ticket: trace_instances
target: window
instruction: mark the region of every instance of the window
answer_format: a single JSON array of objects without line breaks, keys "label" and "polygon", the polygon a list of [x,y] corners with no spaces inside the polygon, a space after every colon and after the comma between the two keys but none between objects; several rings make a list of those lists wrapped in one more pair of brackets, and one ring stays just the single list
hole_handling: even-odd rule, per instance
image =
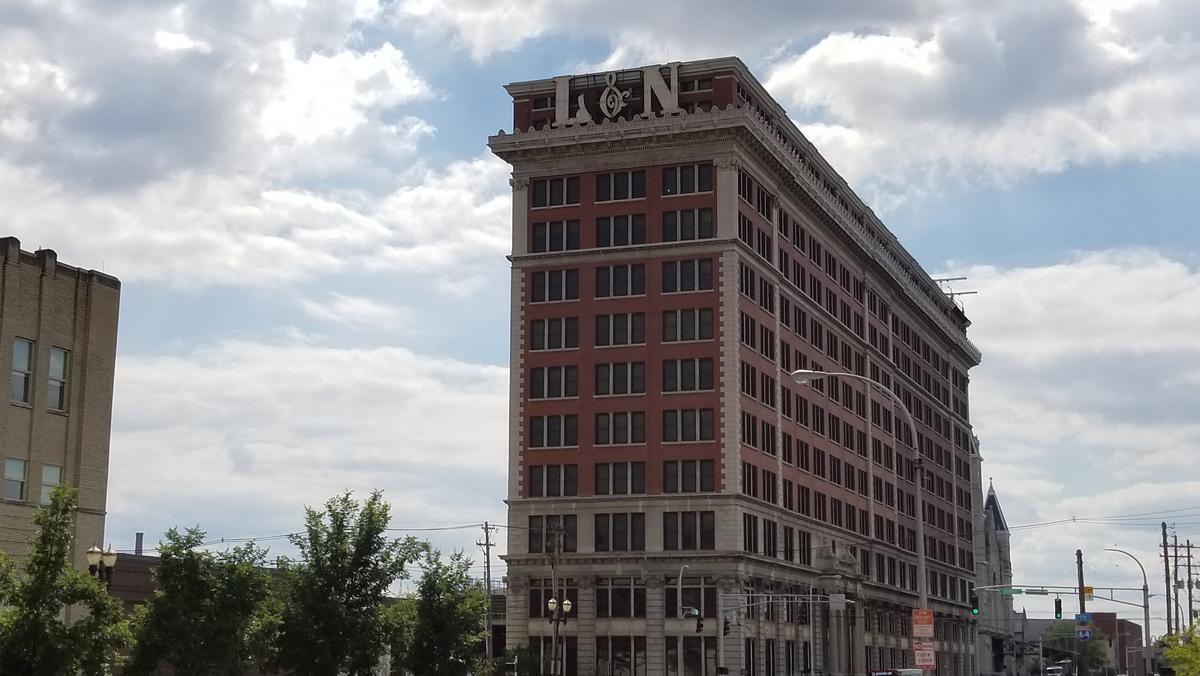
[{"label": "window", "polygon": [[62,483],[63,477],[63,468],[60,466],[46,464],[42,466],[41,498],[41,504],[46,505],[50,503],[51,494],[54,488]]},{"label": "window", "polygon": [[662,293],[687,292],[701,290],[709,290],[713,289],[712,259],[696,259],[694,260],[670,261],[662,263]]},{"label": "window", "polygon": [[25,460],[15,459],[10,458],[6,460],[5,469],[4,500],[24,501],[25,497],[26,478],[27,464]]},{"label": "window", "polygon": [[577,523],[576,514],[562,515],[528,516],[528,545],[529,553],[547,553],[555,551],[555,537],[559,537],[563,552],[575,552],[577,548]]},{"label": "window", "polygon": [[596,664],[594,673],[601,676],[648,676],[646,653],[646,638],[642,636],[596,636]]},{"label": "window", "polygon": [[663,550],[670,551],[715,550],[715,513],[711,511],[693,512],[663,512]]},{"label": "window", "polygon": [[595,415],[595,433],[594,444],[598,445],[641,444],[645,442],[645,412],[615,412],[613,413],[599,413]]},{"label": "window", "polygon": [[644,583],[639,582],[637,578],[597,578],[595,584],[595,600],[596,616],[601,618],[612,617],[646,617],[646,588]]},{"label": "window", "polygon": [[695,309],[671,310],[663,311],[663,342],[675,342],[713,339],[713,310],[709,308]]},{"label": "window", "polygon": [[642,244],[646,242],[645,214],[635,214],[633,215],[625,215],[598,217],[596,221],[596,247],[604,247],[623,246],[637,244]]},{"label": "window", "polygon": [[666,196],[673,195],[712,191],[712,164],[699,164],[674,167],[664,167],[662,171],[662,195]]},{"label": "window", "polygon": [[667,360],[663,361],[663,392],[669,392],[700,391],[713,389],[713,360],[709,358],[696,358],[694,359]]},{"label": "window", "polygon": [[531,181],[533,193],[532,204],[534,208],[553,206],[576,205],[580,204],[580,181],[579,177],[537,179]]},{"label": "window", "polygon": [[531,302],[550,302],[566,300],[574,300],[579,298],[579,277],[577,269],[569,269],[565,270],[557,270],[539,271],[531,273]]},{"label": "window", "polygon": [[596,364],[595,369],[595,395],[599,396],[616,395],[641,394],[645,392],[644,362],[619,362]]},{"label": "window", "polygon": [[715,234],[711,208],[665,211],[662,216],[662,240],[665,242],[695,240],[713,238]]},{"label": "window", "polygon": [[15,338],[13,346],[12,356],[11,393],[11,400],[15,402],[31,403],[31,386],[33,347],[33,342],[22,338]]},{"label": "window", "polygon": [[602,315],[596,316],[596,338],[595,343],[596,347],[623,345],[632,345],[645,344],[645,313],[626,313],[624,314]]},{"label": "window", "polygon": [[632,171],[596,174],[596,202],[645,198],[645,172],[641,170]]},{"label": "window", "polygon": [[594,519],[594,544],[596,552],[645,551],[645,513],[597,513]]},{"label": "window", "polygon": [[68,393],[67,384],[69,369],[69,352],[63,349],[51,347],[49,355],[49,364],[48,401],[50,410],[66,411]]},{"label": "window", "polygon": [[537,465],[529,467],[529,474],[528,493],[529,497],[545,497],[578,496],[578,474],[577,465],[571,465]]},{"label": "window", "polygon": [[551,415],[549,416],[536,416],[530,417],[530,437],[529,444],[531,448],[552,447],[568,447],[577,445],[577,415]]},{"label": "window", "polygon": [[530,372],[530,399],[568,398],[578,396],[578,366],[573,366],[553,367],[540,367],[532,368]]},{"label": "window", "polygon": [[663,493],[680,493],[711,492],[715,491],[714,460],[687,460],[677,461],[673,460],[663,462]]},{"label": "window", "polygon": [[743,514],[743,550],[748,553],[758,553],[759,550],[758,517],[750,514]]},{"label": "window", "polygon": [[[559,600],[570,600],[572,604],[572,610],[565,616],[569,618],[575,618],[579,611],[577,582],[572,578],[566,578],[558,577],[556,589],[554,585],[555,580],[551,578],[538,579],[534,578],[529,581],[530,602],[529,607],[529,618],[548,618],[550,614],[546,602],[552,598]],[[550,519],[557,517],[546,517]]]},{"label": "window", "polygon": [[681,579],[673,577],[667,577],[664,584],[665,600],[664,616],[668,618],[677,618],[679,607],[698,609],[704,618],[717,618],[717,577],[685,577]]},{"label": "window", "polygon": [[535,351],[578,348],[578,318],[574,317],[562,318],[540,319],[530,321],[530,350]]},{"label": "window", "polygon": [[595,468],[595,495],[645,494],[645,462],[621,462],[619,463],[596,463]]},{"label": "window", "polygon": [[641,264],[630,264],[628,265],[600,266],[595,269],[595,297],[600,298],[645,295],[645,266]]},{"label": "window", "polygon": [[537,253],[580,249],[580,225],[578,220],[559,221],[534,223],[532,228],[533,235],[531,245],[531,251]]},{"label": "window", "polygon": [[685,409],[683,410],[664,410],[663,415],[663,438],[664,442],[710,441],[714,439],[713,409]]}]

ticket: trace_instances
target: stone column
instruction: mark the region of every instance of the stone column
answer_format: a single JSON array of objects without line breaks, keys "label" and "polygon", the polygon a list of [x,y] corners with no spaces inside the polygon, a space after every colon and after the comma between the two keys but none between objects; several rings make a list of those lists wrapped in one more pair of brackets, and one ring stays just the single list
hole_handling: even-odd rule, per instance
[{"label": "stone column", "polygon": [[595,673],[596,655],[595,628],[596,624],[595,591],[594,578],[586,576],[576,576],[578,609],[574,631],[569,633],[577,637],[577,673],[581,676],[591,676]]},{"label": "stone column", "polygon": [[665,635],[665,622],[666,602],[663,576],[659,574],[647,574],[646,579],[646,632],[647,654],[647,674],[665,674],[665,650],[666,646]]},{"label": "stone column", "polygon": [[506,635],[505,649],[512,649],[526,646],[529,642],[528,626],[529,622],[528,609],[529,603],[528,592],[528,578],[516,575],[511,575],[506,594],[506,615],[505,619]]}]

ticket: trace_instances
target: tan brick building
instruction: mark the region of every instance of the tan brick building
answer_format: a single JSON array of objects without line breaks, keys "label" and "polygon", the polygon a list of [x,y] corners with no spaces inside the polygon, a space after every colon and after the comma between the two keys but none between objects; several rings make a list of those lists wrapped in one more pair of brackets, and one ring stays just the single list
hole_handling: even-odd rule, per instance
[{"label": "tan brick building", "polygon": [[85,549],[103,542],[120,284],[118,279],[100,272],[77,268],[58,262],[54,250],[22,251],[16,237],[0,238],[0,356],[10,373],[9,401],[0,414],[0,438],[4,476],[3,496],[0,505],[0,550],[18,558],[26,553],[35,508],[47,500],[54,484],[66,483],[80,488],[79,505],[74,543],[76,564],[85,566]]}]

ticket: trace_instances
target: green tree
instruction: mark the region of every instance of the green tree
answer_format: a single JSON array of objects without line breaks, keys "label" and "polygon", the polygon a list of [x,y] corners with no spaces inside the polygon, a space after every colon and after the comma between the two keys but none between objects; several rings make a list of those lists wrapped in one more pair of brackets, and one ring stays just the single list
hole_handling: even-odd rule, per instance
[{"label": "green tree", "polygon": [[398,599],[384,609],[383,614],[388,645],[391,658],[392,673],[400,674],[406,662],[406,656],[410,654],[417,620],[417,600],[415,596],[405,596]]},{"label": "green tree", "polygon": [[1200,638],[1197,634],[1197,629],[1194,625],[1183,634],[1171,634],[1163,637],[1165,660],[1175,672],[1176,676],[1200,676]]},{"label": "green tree", "polygon": [[1052,651],[1068,655],[1076,665],[1082,664],[1090,670],[1096,670],[1108,665],[1108,659],[1101,644],[1106,641],[1106,637],[1093,625],[1090,641],[1078,641],[1074,620],[1065,620],[1053,623],[1043,636],[1043,641],[1048,653]]},{"label": "green tree", "polygon": [[240,674],[251,666],[260,637],[257,632],[264,604],[270,592],[270,575],[264,568],[266,551],[250,543],[217,554],[199,549],[207,535],[195,527],[181,533],[176,528],[168,531],[159,549],[160,559],[153,572],[156,590],[151,602],[140,609],[135,621],[137,645],[126,673],[135,676],[154,674],[160,661],[170,665],[177,676],[203,676],[211,674]]},{"label": "green tree", "polygon": [[539,655],[529,646],[523,646],[503,651],[503,655],[497,658],[497,666],[496,673],[511,676],[540,676]]},{"label": "green tree", "polygon": [[[91,576],[74,568],[71,558],[77,490],[60,485],[53,490],[49,504],[36,510],[34,522],[38,529],[31,543],[31,551],[20,575],[15,564],[0,553],[0,661],[5,673],[39,676],[64,676],[80,673],[90,676],[104,676],[117,663],[130,641],[130,632],[119,602],[108,594],[104,586]],[[64,610],[69,606],[78,607],[70,614],[83,616],[72,622],[64,621]]]},{"label": "green tree", "polygon": [[485,630],[484,618],[487,602],[487,596],[483,587],[469,576],[470,560],[461,552],[456,552],[444,561],[438,551],[431,548],[426,551],[422,564],[422,576],[417,593],[416,623],[413,634],[411,647],[405,658],[409,671],[424,676],[465,676],[474,672],[480,661],[480,650]]},{"label": "green tree", "polygon": [[278,612],[276,651],[273,664],[298,676],[325,676],[342,673],[352,676],[369,675],[384,652],[389,637],[383,603],[388,587],[405,575],[405,567],[418,557],[422,545],[412,537],[400,540],[386,536],[391,512],[378,490],[360,504],[348,492],[327,501],[323,511],[306,508],[305,531],[291,538],[300,553],[299,561],[285,564],[286,579]]}]

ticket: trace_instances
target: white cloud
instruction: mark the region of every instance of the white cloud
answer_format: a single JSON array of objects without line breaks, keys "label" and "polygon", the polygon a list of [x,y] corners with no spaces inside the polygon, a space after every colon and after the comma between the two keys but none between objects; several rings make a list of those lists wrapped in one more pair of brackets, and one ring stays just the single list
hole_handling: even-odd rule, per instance
[{"label": "white cloud", "polygon": [[[1136,29],[1136,13],[1085,11],[1066,1],[1041,5],[1007,1],[987,10],[974,7],[947,14],[919,29],[829,34],[811,47],[778,60],[768,72],[767,85],[786,105],[840,172],[874,198],[885,200],[941,188],[947,182],[1011,182],[1032,174],[1060,172],[1075,165],[1126,161],[1200,152],[1200,115],[1188,95],[1200,85],[1199,43],[1194,33],[1148,35]],[[1183,13],[1183,8],[1164,3],[1152,13]]]},{"label": "white cloud", "polygon": [[176,51],[194,49],[208,53],[212,48],[206,43],[194,40],[182,33],[173,32],[162,30],[157,30],[154,35],[154,41],[156,45],[162,49],[170,51]]},{"label": "white cloud", "polygon": [[[446,293],[463,294],[478,285],[479,261],[499,259],[507,248],[507,165],[486,156],[434,167],[421,160],[418,148],[436,132],[431,124],[405,108],[434,94],[404,53],[389,41],[364,42],[363,24],[380,18],[378,2],[347,0],[333,3],[133,5],[106,9],[85,1],[69,12],[57,5],[33,6],[0,26],[0,196],[5,206],[7,231],[33,246],[51,246],[73,264],[104,269],[127,281],[160,280],[180,287],[277,285],[353,269],[420,274]],[[125,39],[128,31],[154,38],[140,43]]]},{"label": "white cloud", "polygon": [[309,54],[307,59],[297,58],[294,45],[288,40],[280,46],[285,72],[285,80],[276,97],[263,108],[261,119],[262,134],[269,142],[285,135],[301,143],[310,143],[317,139],[332,135],[345,136],[371,120],[371,115],[381,110],[429,97],[432,93],[429,85],[416,75],[402,53],[388,42],[377,49],[362,53],[345,50],[331,57],[318,53]]},{"label": "white cloud", "polygon": [[408,309],[371,298],[333,292],[329,294],[327,300],[321,301],[306,298],[300,300],[301,307],[309,316],[322,321],[385,330],[395,330],[407,328],[411,320],[411,315]]},{"label": "white cloud", "polygon": [[502,490],[507,463],[507,368],[417,354],[400,346],[347,350],[300,336],[271,342],[232,340],[170,356],[120,357],[118,365],[111,461],[109,539],[123,543],[135,529],[149,533],[151,542],[169,526],[199,523],[214,536],[238,536],[288,532],[301,526],[302,505],[316,505],[346,488],[361,494],[375,488],[385,489],[396,525],[437,525],[503,517]]},{"label": "white cloud", "polygon": [[[971,372],[972,420],[981,442],[984,478],[992,477],[1011,526],[1075,517],[1079,522],[1013,532],[1015,576],[1020,583],[1073,585],[1073,552],[1082,548],[1099,586],[1141,586],[1140,572],[1129,561],[1103,554],[1102,548],[1117,545],[1135,552],[1153,570],[1159,521],[1179,522],[1181,537],[1200,531],[1200,510],[1180,512],[1200,484],[1200,471],[1193,462],[1200,434],[1194,411],[1200,410],[1200,382],[1185,377],[1200,370],[1200,296],[1200,270],[1192,260],[1147,249],[1080,253],[1053,265],[1006,268],[987,266],[955,268],[980,294],[968,297],[967,315],[974,321],[970,334],[984,354],[984,364]],[[1120,609],[1098,602],[1097,609]],[[1087,517],[1108,517],[1097,524]],[[1033,609],[1039,602],[1025,599]]]}]

